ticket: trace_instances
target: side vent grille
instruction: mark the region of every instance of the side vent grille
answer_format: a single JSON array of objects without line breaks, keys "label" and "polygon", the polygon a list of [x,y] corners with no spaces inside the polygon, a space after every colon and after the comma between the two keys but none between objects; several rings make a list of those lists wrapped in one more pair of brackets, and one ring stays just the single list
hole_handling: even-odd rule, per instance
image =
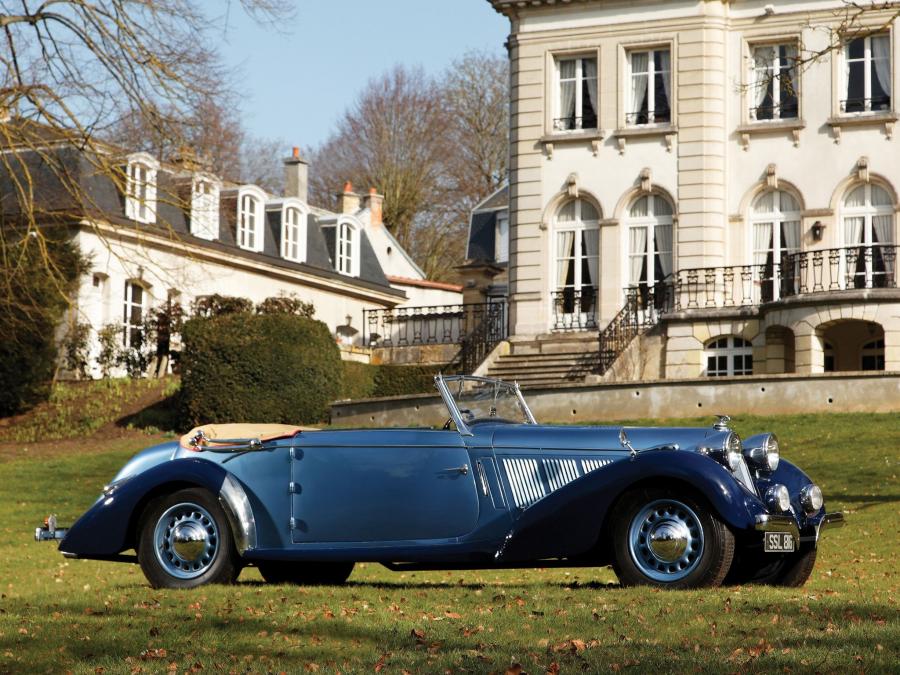
[{"label": "side vent grille", "polygon": [[524,508],[545,497],[545,491],[538,470],[538,461],[533,459],[509,458],[503,460],[504,466],[513,494],[513,499],[517,507]]},{"label": "side vent grille", "polygon": [[581,462],[583,470],[585,474],[599,469],[612,463],[612,460],[608,459],[582,459]]},{"label": "side vent grille", "polygon": [[576,461],[572,459],[545,459],[543,462],[544,469],[547,475],[549,484],[552,492],[560,489],[570,482],[576,479],[579,475]]}]

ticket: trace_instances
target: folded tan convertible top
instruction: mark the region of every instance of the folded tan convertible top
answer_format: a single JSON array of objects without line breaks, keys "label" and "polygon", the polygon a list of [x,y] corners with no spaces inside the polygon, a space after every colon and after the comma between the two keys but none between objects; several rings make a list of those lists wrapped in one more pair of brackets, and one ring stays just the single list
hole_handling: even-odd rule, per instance
[{"label": "folded tan convertible top", "polygon": [[180,438],[181,447],[192,450],[198,449],[194,442],[202,433],[200,447],[207,446],[215,446],[218,441],[233,441],[237,439],[254,439],[262,442],[291,437],[303,431],[315,431],[315,428],[281,424],[239,423],[230,423],[226,424],[209,424],[196,427]]}]

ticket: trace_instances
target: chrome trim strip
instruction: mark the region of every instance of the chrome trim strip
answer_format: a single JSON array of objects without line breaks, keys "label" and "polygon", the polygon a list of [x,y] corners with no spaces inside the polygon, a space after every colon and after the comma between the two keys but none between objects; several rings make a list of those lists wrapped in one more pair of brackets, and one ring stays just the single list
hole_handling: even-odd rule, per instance
[{"label": "chrome trim strip", "polygon": [[785,515],[765,514],[756,516],[755,523],[755,530],[765,532],[787,532],[792,534],[795,542],[799,542],[800,535],[798,526],[793,517]]},{"label": "chrome trim strip", "polygon": [[444,376],[439,373],[434,379],[437,388],[447,408],[451,418],[456,425],[459,433],[464,436],[473,436],[473,433],[463,421],[458,409],[448,388]]},{"label": "chrome trim strip", "polygon": [[488,483],[485,474],[481,459],[477,459],[475,463],[477,473],[479,478],[479,482],[481,486],[482,494],[488,497],[489,491]]},{"label": "chrome trim strip", "polygon": [[238,481],[230,475],[226,475],[219,493],[219,500],[228,518],[234,538],[235,546],[239,553],[243,554],[247,551],[257,548],[257,533],[255,519],[246,493]]}]

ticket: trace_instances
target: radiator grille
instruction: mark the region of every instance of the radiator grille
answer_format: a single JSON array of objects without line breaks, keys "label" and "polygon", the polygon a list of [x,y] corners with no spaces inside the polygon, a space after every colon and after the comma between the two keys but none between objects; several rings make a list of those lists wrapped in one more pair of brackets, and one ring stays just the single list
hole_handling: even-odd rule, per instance
[{"label": "radiator grille", "polygon": [[517,507],[524,508],[531,505],[545,496],[545,491],[538,470],[538,461],[533,459],[509,458],[503,460],[504,467],[513,493],[513,500]]}]

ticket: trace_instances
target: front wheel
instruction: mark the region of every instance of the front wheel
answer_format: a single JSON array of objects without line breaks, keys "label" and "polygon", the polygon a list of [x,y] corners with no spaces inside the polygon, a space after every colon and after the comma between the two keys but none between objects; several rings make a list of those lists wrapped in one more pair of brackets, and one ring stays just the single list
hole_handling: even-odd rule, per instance
[{"label": "front wheel", "polygon": [[646,489],[633,492],[625,496],[613,515],[612,530],[615,572],[624,586],[644,584],[667,588],[688,588],[713,587],[721,584],[732,563],[735,545],[732,533],[713,511],[692,497],[672,490]]},{"label": "front wheel", "polygon": [[352,572],[354,566],[354,562],[302,562],[280,561],[267,561],[256,564],[265,581],[269,583],[278,584],[313,585],[339,585],[345,582]]},{"label": "front wheel", "polygon": [[737,584],[759,584],[786,587],[802,587],[810,577],[816,562],[817,550],[816,546],[802,546],[798,552],[790,554],[743,553],[739,552],[731,571],[726,579],[726,583]]},{"label": "front wheel", "polygon": [[229,525],[221,507],[213,495],[204,489],[192,488],[178,491],[155,501],[144,511],[139,528],[138,560],[147,579],[154,588],[191,588],[210,583],[233,583],[240,571]]}]

